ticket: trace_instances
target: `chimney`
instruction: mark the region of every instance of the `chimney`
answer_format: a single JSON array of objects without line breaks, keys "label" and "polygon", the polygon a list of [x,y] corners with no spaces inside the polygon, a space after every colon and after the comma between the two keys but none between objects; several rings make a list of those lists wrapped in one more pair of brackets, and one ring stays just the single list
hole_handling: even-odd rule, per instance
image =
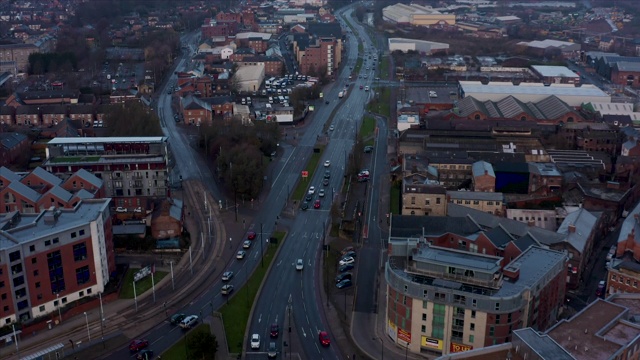
[{"label": "chimney", "polygon": [[570,233],[575,233],[576,228],[574,224],[570,224],[568,227],[569,234]]},{"label": "chimney", "polygon": [[533,219],[531,219],[527,221],[527,225],[531,227],[535,226],[535,220]]},{"label": "chimney", "polygon": [[484,172],[485,175],[488,175],[488,170],[485,169]]}]

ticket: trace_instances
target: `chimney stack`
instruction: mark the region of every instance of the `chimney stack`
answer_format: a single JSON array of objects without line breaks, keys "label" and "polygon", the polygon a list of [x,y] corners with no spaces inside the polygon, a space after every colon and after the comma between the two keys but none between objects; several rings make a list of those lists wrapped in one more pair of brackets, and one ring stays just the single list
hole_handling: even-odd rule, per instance
[{"label": "chimney stack", "polygon": [[568,227],[569,234],[570,233],[575,233],[576,228],[574,224],[570,224]]}]

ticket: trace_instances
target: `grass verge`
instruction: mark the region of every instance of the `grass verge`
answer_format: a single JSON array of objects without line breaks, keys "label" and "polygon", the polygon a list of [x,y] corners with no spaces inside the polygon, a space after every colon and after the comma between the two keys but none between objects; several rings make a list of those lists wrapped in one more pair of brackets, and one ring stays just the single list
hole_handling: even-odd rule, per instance
[{"label": "grass verge", "polygon": [[363,142],[364,146],[373,145],[374,141],[375,119],[371,116],[365,114],[360,130],[360,136]]},{"label": "grass verge", "polygon": [[[130,299],[134,298],[133,283],[134,275],[140,269],[128,269],[123,281],[119,296],[120,299]],[[136,295],[139,296],[145,292],[152,288],[152,280],[151,276],[148,276],[143,279],[137,282],[136,283]],[[166,272],[156,271],[154,275],[154,281],[157,285],[168,273]]]},{"label": "grass verge", "polygon": [[389,117],[390,115],[390,100],[391,92],[390,88],[386,87],[379,87],[374,89],[378,94],[367,106],[367,110],[384,116]]},{"label": "grass verge", "polygon": [[382,57],[380,61],[379,68],[379,77],[382,79],[388,79],[389,75],[389,61],[388,57]]},{"label": "grass verge", "polygon": [[187,356],[188,352],[188,348],[187,343],[189,338],[197,333],[202,332],[206,332],[211,333],[210,324],[203,323],[187,333],[176,343],[170,348],[161,355],[163,360],[186,360],[191,359]]},{"label": "grass verge", "polygon": [[305,179],[300,179],[297,185],[292,194],[292,200],[300,202],[305,195],[309,186],[311,186],[309,179],[312,179],[319,163],[324,149],[324,145],[318,145],[313,148],[318,148],[320,149],[319,153],[313,152],[309,160],[305,169],[308,173],[308,177]]},{"label": "grass verge", "polygon": [[282,242],[286,234],[280,231],[275,231],[272,236],[278,239],[277,246],[269,245],[265,251],[264,260],[264,267],[258,266],[246,283],[242,288],[238,289],[236,295],[231,298],[220,310],[223,318],[226,335],[230,353],[241,353],[244,336],[252,305],[258,293],[258,290],[276,253],[278,247]]},{"label": "grass verge", "polygon": [[400,215],[400,203],[401,191],[400,184],[393,184],[390,191],[390,210],[392,214]]}]

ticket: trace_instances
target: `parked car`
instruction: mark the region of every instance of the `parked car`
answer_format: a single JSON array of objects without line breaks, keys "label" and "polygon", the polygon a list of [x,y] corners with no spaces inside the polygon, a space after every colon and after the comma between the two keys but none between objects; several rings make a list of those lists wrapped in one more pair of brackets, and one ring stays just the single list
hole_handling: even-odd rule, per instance
[{"label": "parked car", "polygon": [[338,283],[346,279],[352,280],[352,273],[348,272],[344,272],[336,276],[335,281],[337,283]]},{"label": "parked car", "polygon": [[357,256],[356,252],[352,250],[347,252],[342,255],[342,258],[351,257],[356,258]]},{"label": "parked car", "polygon": [[303,260],[301,259],[297,259],[296,264],[296,270],[300,271],[303,270],[304,266]]},{"label": "parked car", "polygon": [[322,346],[326,347],[330,345],[330,339],[327,332],[325,331],[320,331],[319,334],[319,341]]},{"label": "parked car", "polygon": [[336,286],[339,289],[343,289],[352,286],[352,282],[350,279],[346,279],[337,283]]},{"label": "parked car", "polygon": [[606,286],[606,282],[603,280],[601,280],[598,285],[597,289],[596,290],[596,296],[603,298],[606,292],[605,290]]},{"label": "parked car", "polygon": [[251,349],[259,349],[260,347],[260,338],[259,334],[253,334],[251,337],[250,343]]},{"label": "parked car", "polygon": [[347,258],[343,258],[339,261],[339,265],[353,264],[355,263],[355,259],[352,257],[345,257]]},{"label": "parked car", "polygon": [[149,346],[149,341],[145,339],[135,339],[130,342],[129,346],[129,350],[132,352],[137,352]]},{"label": "parked car", "polygon": [[349,252],[354,251],[355,251],[355,248],[353,246],[349,246],[344,248],[341,250],[341,255],[344,255]]},{"label": "parked car", "polygon": [[222,286],[221,290],[221,294],[224,295],[229,295],[234,290],[234,286],[230,284],[226,284]]},{"label": "parked car", "polygon": [[222,281],[228,281],[233,277],[234,273],[233,271],[227,271],[223,273],[222,277]]},{"label": "parked car", "polygon": [[365,146],[364,148],[364,152],[367,153],[371,153],[373,150],[373,146]]},{"label": "parked car", "polygon": [[170,323],[173,325],[177,325],[181,323],[184,318],[186,317],[186,315],[182,313],[177,313],[173,315],[172,315],[170,319]]},{"label": "parked car", "polygon": [[334,129],[334,125],[331,125],[329,129],[329,131],[333,131]]},{"label": "parked car", "polygon": [[354,266],[353,264],[347,264],[339,266],[338,271],[341,273],[351,270],[355,267]]}]

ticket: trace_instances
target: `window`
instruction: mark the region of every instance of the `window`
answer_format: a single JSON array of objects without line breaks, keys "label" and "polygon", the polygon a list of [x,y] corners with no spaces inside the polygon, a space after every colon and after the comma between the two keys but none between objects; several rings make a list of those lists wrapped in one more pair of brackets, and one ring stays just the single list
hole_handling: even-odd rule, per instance
[{"label": "window", "polygon": [[500,315],[496,315],[495,322],[496,324],[500,324],[501,317]]},{"label": "window", "polygon": [[414,205],[415,205],[416,198],[415,197],[411,197],[411,204]]},{"label": "window", "polygon": [[90,278],[89,268],[88,265],[76,269],[76,276],[77,284],[79,285],[84,284],[88,282]]},{"label": "window", "polygon": [[507,322],[510,323],[512,322],[512,313],[509,313],[508,315]]},{"label": "window", "polygon": [[53,238],[52,241],[53,244],[58,244],[59,242],[59,238],[57,237],[55,238]]},{"label": "window", "polygon": [[82,243],[74,245],[73,248],[74,260],[77,261],[81,261],[86,259],[87,257],[87,253],[86,244],[87,243],[83,242]]},{"label": "window", "polygon": [[86,290],[87,294],[88,295],[92,293],[92,289],[90,288],[89,288]]},{"label": "window", "polygon": [[21,256],[20,255],[20,251],[16,251],[9,254],[9,258],[10,262],[13,262],[19,260]]},{"label": "window", "polygon": [[474,335],[469,335],[469,339],[468,342],[470,343],[474,343]]},{"label": "window", "polygon": [[36,276],[40,275],[39,274],[39,272],[37,269],[33,271],[33,275]]},{"label": "window", "polygon": [[470,323],[470,331],[475,331],[475,323]]},{"label": "window", "polygon": [[500,310],[500,304],[501,303],[497,302],[495,304],[495,310],[498,311]]},{"label": "window", "polygon": [[[477,307],[477,299],[472,299],[472,305],[473,307]],[[475,317],[475,312],[474,310],[472,318],[473,317]]]},{"label": "window", "polygon": [[45,240],[44,244],[46,245],[44,246],[50,246],[51,245],[51,241],[49,240]]},{"label": "window", "polygon": [[35,245],[30,245],[29,248],[30,252],[34,252],[35,250]]},{"label": "window", "polygon": [[39,307],[39,311],[42,312],[46,311],[45,310],[45,306],[43,305]]},{"label": "window", "polygon": [[55,294],[64,291],[66,287],[64,279],[64,273],[62,263],[61,251],[57,250],[47,254],[47,264],[48,268],[52,294]]},{"label": "window", "polygon": [[40,288],[41,284],[40,282],[36,282],[35,284],[35,288]]},{"label": "window", "polygon": [[427,317],[426,313],[422,313],[422,321],[427,321]]},{"label": "window", "polygon": [[616,279],[616,275],[614,274],[612,274],[611,279],[613,281],[617,280]]},{"label": "window", "polygon": [[76,232],[72,232],[71,235],[71,237],[72,239],[77,237],[77,233]]},{"label": "window", "polygon": [[79,297],[83,297],[84,295],[84,291],[80,291],[79,293]]},{"label": "window", "polygon": [[67,297],[63,297],[61,302],[63,303],[61,304],[66,304],[67,302]]},{"label": "window", "polygon": [[21,275],[13,279],[13,284],[14,288],[20,286],[24,284],[24,276]]},{"label": "window", "polygon": [[437,205],[441,204],[441,198],[437,197],[436,199],[436,203]]},{"label": "window", "polygon": [[[427,309],[428,303],[427,301],[423,301],[422,303],[422,307],[423,309]],[[426,294],[427,292],[425,289],[424,291],[424,295],[426,298]]]},{"label": "window", "polygon": [[489,336],[494,336],[495,332],[495,329],[492,325],[489,330]]},{"label": "window", "polygon": [[0,297],[1,300],[6,300],[7,298],[7,294],[5,293],[3,293]]},{"label": "window", "polygon": [[4,281],[0,281],[0,288],[4,288],[5,284]]},{"label": "window", "polygon": [[426,326],[424,325],[421,326],[421,331],[422,333],[426,333]]},{"label": "window", "polygon": [[85,235],[85,231],[86,230],[82,229],[80,230],[79,230],[78,234],[80,235],[78,236],[82,236]]},{"label": "window", "polygon": [[31,259],[31,263],[34,264],[38,263],[37,262],[37,257],[36,259],[35,257]]}]

